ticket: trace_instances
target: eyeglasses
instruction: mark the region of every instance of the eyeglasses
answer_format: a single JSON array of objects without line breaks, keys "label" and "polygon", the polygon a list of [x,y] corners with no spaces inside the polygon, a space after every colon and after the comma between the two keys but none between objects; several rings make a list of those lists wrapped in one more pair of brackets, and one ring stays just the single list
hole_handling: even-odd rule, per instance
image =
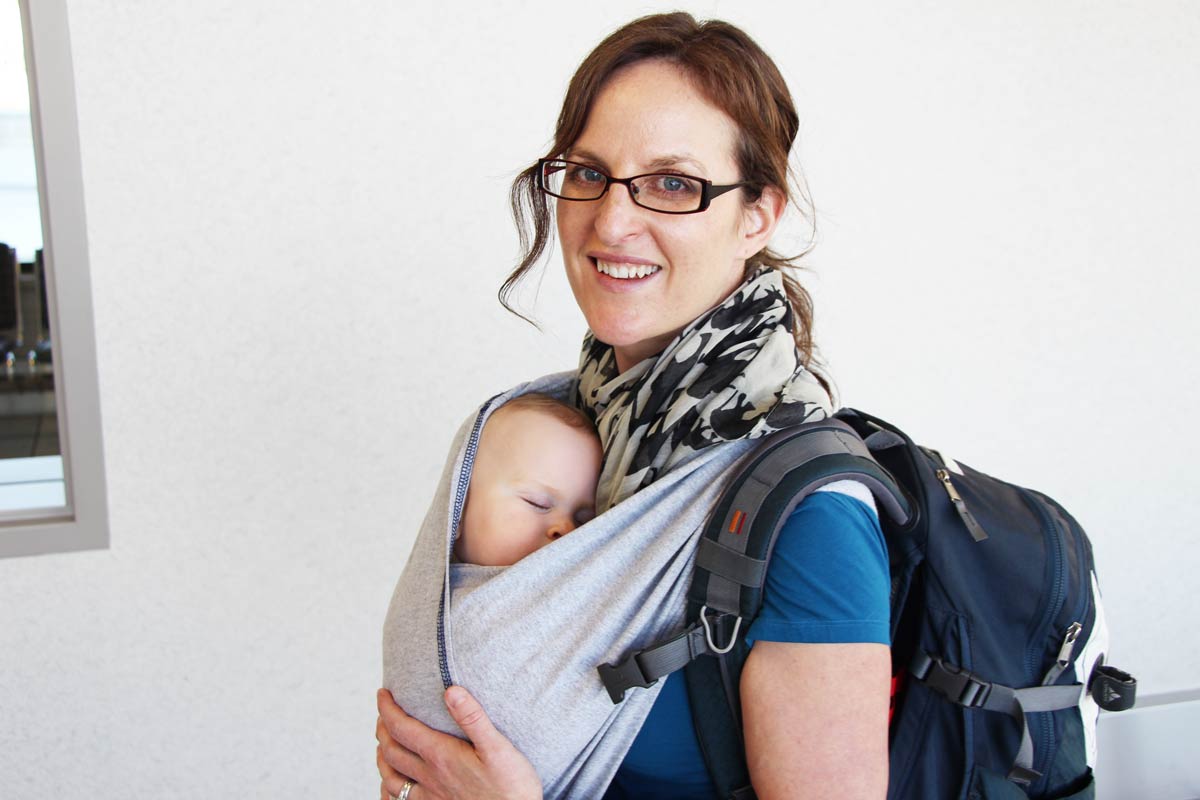
[{"label": "eyeglasses", "polygon": [[551,159],[540,159],[538,163],[538,188],[552,196],[571,201],[590,201],[602,198],[612,184],[623,184],[628,190],[632,201],[639,206],[658,212],[672,214],[691,214],[705,211],[713,199],[729,191],[749,185],[744,182],[718,186],[706,179],[675,173],[653,173],[624,178],[614,178],[589,165],[565,160]]}]

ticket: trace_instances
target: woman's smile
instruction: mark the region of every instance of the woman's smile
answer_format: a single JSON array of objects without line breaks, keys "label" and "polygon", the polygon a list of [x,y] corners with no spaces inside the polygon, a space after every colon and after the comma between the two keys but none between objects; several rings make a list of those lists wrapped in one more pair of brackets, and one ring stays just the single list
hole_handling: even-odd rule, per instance
[{"label": "woman's smile", "polygon": [[619,292],[633,291],[645,287],[656,276],[662,272],[662,266],[644,259],[635,259],[605,254],[589,256],[595,268],[599,285],[606,291]]}]

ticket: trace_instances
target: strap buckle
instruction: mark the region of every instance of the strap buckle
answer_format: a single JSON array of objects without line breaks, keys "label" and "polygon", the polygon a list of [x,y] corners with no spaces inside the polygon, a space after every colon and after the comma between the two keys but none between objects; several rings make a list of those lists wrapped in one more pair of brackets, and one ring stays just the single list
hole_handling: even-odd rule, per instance
[{"label": "strap buckle", "polygon": [[658,679],[647,679],[638,660],[639,653],[633,653],[617,664],[603,664],[597,667],[600,677],[613,703],[618,704],[624,700],[625,692],[632,688],[649,688],[656,683]]},{"label": "strap buckle", "polygon": [[961,669],[923,651],[918,650],[909,669],[917,679],[955,703],[970,708],[984,707],[994,685],[977,677],[967,669]]}]

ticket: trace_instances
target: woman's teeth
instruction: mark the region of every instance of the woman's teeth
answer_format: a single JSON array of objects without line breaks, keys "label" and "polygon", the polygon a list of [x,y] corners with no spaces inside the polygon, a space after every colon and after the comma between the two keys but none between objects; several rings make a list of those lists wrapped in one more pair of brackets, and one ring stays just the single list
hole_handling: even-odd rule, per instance
[{"label": "woman's teeth", "polygon": [[657,265],[639,265],[614,263],[596,260],[597,269],[602,273],[618,279],[642,278],[660,271],[661,267]]}]

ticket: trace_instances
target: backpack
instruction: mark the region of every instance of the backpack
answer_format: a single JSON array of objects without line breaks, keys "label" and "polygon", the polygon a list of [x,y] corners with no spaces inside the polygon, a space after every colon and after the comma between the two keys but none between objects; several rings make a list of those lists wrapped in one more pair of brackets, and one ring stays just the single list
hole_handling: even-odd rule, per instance
[{"label": "backpack", "polygon": [[683,667],[698,738],[719,798],[754,799],[745,761],[738,690],[742,666],[749,652],[743,636],[761,607],[766,572],[777,535],[798,503],[820,486],[850,477],[867,485],[879,504],[891,569],[892,713],[889,730],[889,798],[1082,799],[1094,797],[1095,723],[1100,708],[1117,712],[1134,706],[1136,680],[1105,662],[1108,641],[1090,542],[1077,522],[1050,497],[991,477],[913,443],[900,429],[861,412],[849,408],[828,419],[767,436],[738,467],[709,519],[699,545],[689,597],[688,628],[676,637],[597,669],[615,704],[629,688],[646,686]]}]

